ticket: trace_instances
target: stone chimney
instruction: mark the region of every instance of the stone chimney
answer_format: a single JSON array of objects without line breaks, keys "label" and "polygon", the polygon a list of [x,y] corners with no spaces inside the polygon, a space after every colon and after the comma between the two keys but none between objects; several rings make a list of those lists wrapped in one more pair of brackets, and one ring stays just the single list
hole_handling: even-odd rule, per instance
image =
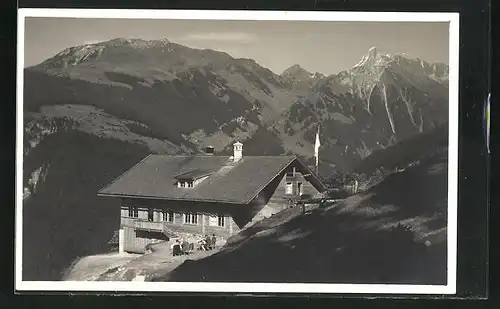
[{"label": "stone chimney", "polygon": [[233,144],[233,148],[234,152],[233,157],[234,162],[235,162],[239,161],[242,157],[242,150],[243,144],[239,142],[237,142]]},{"label": "stone chimney", "polygon": [[206,146],[208,147],[205,147],[205,153],[208,155],[213,155],[215,154],[215,150],[214,147],[210,146]]}]

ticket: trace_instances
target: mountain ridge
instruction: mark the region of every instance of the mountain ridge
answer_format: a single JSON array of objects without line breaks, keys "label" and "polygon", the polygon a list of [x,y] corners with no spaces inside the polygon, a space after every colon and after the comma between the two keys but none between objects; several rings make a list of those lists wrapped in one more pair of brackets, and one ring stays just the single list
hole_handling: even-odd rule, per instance
[{"label": "mountain ridge", "polygon": [[[373,48],[351,69],[327,76],[309,72],[296,63],[278,75],[251,59],[235,58],[223,52],[205,49],[194,49],[174,43],[167,39],[151,40],[117,38],[111,40],[68,48],[38,65],[28,68],[25,72],[36,71],[60,78],[83,81],[144,92],[149,88],[158,89],[158,95],[152,100],[161,102],[160,93],[167,91],[171,104],[191,101],[202,102],[196,97],[202,95],[205,100],[212,101],[214,119],[204,119],[198,128],[187,125],[179,138],[195,144],[200,149],[209,144],[214,144],[218,151],[226,149],[234,139],[248,140],[259,130],[264,130],[278,137],[285,152],[293,152],[308,157],[312,156],[310,133],[312,120],[328,127],[331,121],[344,124],[355,122],[357,115],[348,115],[345,110],[364,109],[368,115],[361,115],[362,120],[385,113],[384,126],[389,126],[389,131],[377,137],[379,144],[371,143],[365,148],[377,149],[392,143],[391,139],[401,139],[424,130],[426,115],[414,97],[419,96],[418,100],[425,101],[425,96],[440,96],[439,100],[446,100],[447,66],[427,63],[419,59],[407,59],[402,56],[382,53]],[[399,120],[391,114],[394,107],[402,106],[407,110],[405,120]],[[367,142],[359,140],[349,147],[360,150],[348,154],[353,157],[360,157],[359,153]],[[399,129],[401,121],[411,122],[412,129]],[[220,118],[223,108],[227,109],[232,116]],[[290,126],[295,131],[304,131],[305,135],[290,134]],[[133,120],[149,124],[149,117]],[[327,139],[338,139],[330,136],[328,129],[324,133]],[[376,104],[382,105],[382,110],[372,110]],[[188,114],[194,115],[199,106],[194,107]],[[152,131],[164,131],[164,124]],[[182,103],[182,109],[191,109],[187,104]],[[340,160],[340,166],[351,160]],[[305,116],[293,117],[298,112]],[[200,89],[204,94],[198,93],[196,88]],[[142,114],[143,110],[132,112]],[[446,112],[436,111],[441,115]]]},{"label": "mountain ridge", "polygon": [[[94,51],[96,51],[103,47],[122,46],[129,46],[139,48],[148,48],[172,45],[172,47],[181,47],[192,50],[203,51],[219,54],[234,60],[248,60],[255,62],[253,59],[233,57],[223,51],[211,49],[199,49],[187,47],[170,40],[168,38],[154,39],[130,38],[118,37],[116,38],[97,42],[81,44],[69,47],[62,50],[55,55],[50,57],[38,64],[26,67],[25,69],[37,67],[43,64],[48,64],[59,58],[81,50],[91,49],[91,47],[94,47]],[[419,58],[406,57],[404,53],[399,54],[397,53],[393,54],[381,52],[379,50],[376,46],[371,46],[365,55],[361,57],[360,61],[352,66],[351,69],[362,66],[368,60],[374,57],[379,57],[390,58],[397,57],[418,60],[422,66],[426,66],[430,67],[434,66],[438,66],[446,72],[447,63],[426,61]],[[325,74],[318,72],[312,73],[305,69],[299,64],[296,63],[291,65],[282,72],[280,73],[272,72],[277,75],[284,75],[287,71],[300,70],[308,73],[309,74],[320,74],[326,77],[329,76],[338,74],[347,70],[343,70],[337,73]],[[259,64],[260,66],[265,67]]]}]

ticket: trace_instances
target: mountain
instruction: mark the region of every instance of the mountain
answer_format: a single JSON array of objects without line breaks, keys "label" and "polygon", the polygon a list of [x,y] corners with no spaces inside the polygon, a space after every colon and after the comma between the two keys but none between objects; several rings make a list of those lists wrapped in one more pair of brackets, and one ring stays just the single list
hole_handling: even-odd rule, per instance
[{"label": "mountain", "polygon": [[321,73],[317,72],[315,73],[311,73],[306,70],[299,65],[295,64],[288,68],[283,71],[280,75],[283,79],[287,81],[288,84],[292,85],[292,88],[294,91],[299,93],[306,92],[320,79],[325,76]]},{"label": "mountain", "polygon": [[246,141],[258,132],[265,131],[273,143],[278,142],[283,151],[296,153],[306,158],[312,156],[313,131],[320,125],[324,142],[321,157],[338,168],[348,168],[371,152],[435,127],[447,121],[447,64],[431,64],[418,59],[408,59],[400,55],[390,55],[378,52],[375,48],[370,49],[360,62],[350,69],[335,75],[313,74],[295,64],[278,76],[250,59],[236,59],[225,53],[212,50],[193,49],[165,40],[118,39],[68,48],[38,65],[25,69],[25,112],[39,112],[43,106],[64,105],[90,105],[112,117],[140,124],[161,140],[170,142],[183,151],[189,148],[192,152],[211,144],[218,151],[226,151],[234,140]]},{"label": "mountain", "polygon": [[447,122],[448,104],[447,67],[441,64],[430,64],[418,59],[408,59],[398,55],[391,55],[378,52],[375,48],[371,48],[366,56],[351,69],[319,79],[309,91],[306,96],[302,97],[285,112],[279,123],[274,126],[277,131],[287,133],[283,138],[293,140],[308,146],[292,148],[296,152],[305,155],[312,147],[317,127],[321,126],[322,136],[322,152],[319,156],[340,168],[351,167],[377,149],[381,149],[425,131],[431,130]]},{"label": "mountain", "polygon": [[[31,278],[53,279],[82,251],[73,246],[69,250],[65,247],[72,241],[87,253],[103,250],[111,228],[86,230],[82,239],[78,230],[69,230],[76,225],[54,225],[57,217],[40,209],[47,207],[47,211],[85,213],[85,207],[91,207],[94,214],[107,218],[118,211],[117,205],[102,206],[107,202],[96,199],[95,192],[112,178],[128,168],[147,153],[199,153],[208,145],[213,146],[217,153],[229,153],[235,139],[244,142],[244,155],[277,155],[293,152],[312,164],[314,134],[320,125],[322,146],[320,152],[321,174],[336,169],[352,170],[360,161],[371,153],[425,132],[429,132],[447,122],[448,96],[447,75],[448,67],[444,64],[433,64],[399,55],[390,55],[371,49],[358,64],[348,70],[328,76],[310,72],[295,64],[281,74],[276,74],[251,59],[237,59],[223,52],[205,49],[192,49],[167,40],[118,39],[70,47],[39,64],[24,70],[24,217],[37,222],[29,225],[30,233],[25,233],[25,243],[36,243],[36,235],[51,230],[66,237],[64,242],[48,239],[39,245],[30,247],[30,267],[25,268]],[[93,179],[85,189],[76,184],[80,179]],[[81,141],[85,148],[78,152],[79,144],[72,141]],[[96,164],[99,159],[104,165]]]}]

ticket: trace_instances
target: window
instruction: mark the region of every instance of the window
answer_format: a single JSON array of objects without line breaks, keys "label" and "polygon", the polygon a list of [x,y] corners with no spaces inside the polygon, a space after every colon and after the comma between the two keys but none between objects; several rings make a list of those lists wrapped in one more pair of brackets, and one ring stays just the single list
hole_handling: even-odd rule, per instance
[{"label": "window", "polygon": [[148,221],[152,221],[150,222],[154,221],[154,210],[150,208],[148,208]]},{"label": "window", "polygon": [[171,223],[175,222],[174,221],[174,213],[171,211],[163,211],[163,221]]},{"label": "window", "polygon": [[219,224],[216,224],[220,227],[224,227],[225,225],[225,217],[223,215],[219,215],[218,217],[218,221],[217,223]]},{"label": "window", "polygon": [[292,182],[287,182],[286,185],[285,190],[285,194],[293,194],[293,191]]},{"label": "window", "polygon": [[220,215],[210,215],[209,220],[209,225],[212,226],[224,227],[225,225],[225,219],[224,215],[218,214]]},{"label": "window", "polygon": [[297,191],[299,195],[302,195],[303,193],[303,188],[302,183],[298,182],[300,183],[297,183]]},{"label": "window", "polygon": [[215,215],[210,215],[209,220],[209,225],[212,226],[217,226],[218,224],[218,217]]},{"label": "window", "polygon": [[136,206],[129,206],[128,211],[128,216],[131,217],[137,218],[138,216],[138,207]]},{"label": "window", "polygon": [[182,188],[192,188],[193,186],[193,181],[178,181],[177,186],[177,187]]},{"label": "window", "polygon": [[188,213],[184,214],[184,223],[187,224],[197,224],[198,222],[198,217],[196,213]]}]

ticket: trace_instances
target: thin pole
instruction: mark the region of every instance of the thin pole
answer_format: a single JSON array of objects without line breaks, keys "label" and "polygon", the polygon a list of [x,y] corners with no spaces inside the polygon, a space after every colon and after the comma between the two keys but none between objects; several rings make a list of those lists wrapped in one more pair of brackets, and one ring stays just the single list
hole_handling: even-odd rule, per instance
[{"label": "thin pole", "polygon": [[319,132],[319,126],[316,134],[315,147],[316,171],[316,173],[319,177],[319,149],[320,145]]}]

